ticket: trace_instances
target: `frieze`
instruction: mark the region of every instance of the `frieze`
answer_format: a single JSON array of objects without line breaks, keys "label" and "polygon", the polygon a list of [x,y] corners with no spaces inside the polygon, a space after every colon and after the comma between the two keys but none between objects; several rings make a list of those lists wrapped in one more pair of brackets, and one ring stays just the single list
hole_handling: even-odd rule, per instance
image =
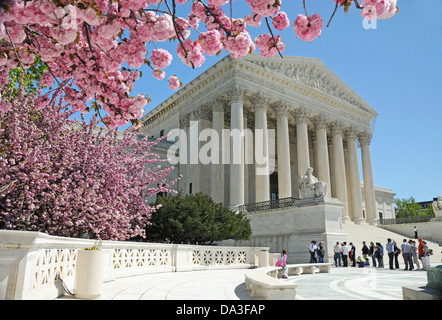
[{"label": "frieze", "polygon": [[353,98],[333,80],[326,76],[320,68],[314,65],[304,64],[270,63],[266,63],[262,61],[255,61],[253,62],[263,68],[279,73],[313,88],[320,90],[337,98],[359,107],[366,111],[367,111],[364,106]]}]

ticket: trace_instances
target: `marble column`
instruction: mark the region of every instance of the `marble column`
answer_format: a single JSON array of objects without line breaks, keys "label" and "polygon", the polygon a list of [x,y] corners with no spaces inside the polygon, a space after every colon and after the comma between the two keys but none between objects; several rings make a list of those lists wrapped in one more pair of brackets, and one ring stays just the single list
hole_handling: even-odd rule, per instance
[{"label": "marble column", "polygon": [[190,193],[189,187],[189,183],[192,181],[188,177],[189,155],[189,146],[190,140],[189,142],[190,136],[189,131],[190,123],[190,119],[188,113],[180,118],[179,122],[181,131],[180,130],[179,142],[180,140],[179,150],[180,154],[179,155],[180,159],[179,172],[182,177],[181,178],[178,183],[178,188],[182,190],[186,194]]},{"label": "marble column", "polygon": [[357,144],[357,132],[352,128],[348,128],[346,131],[346,137],[348,148],[348,152],[349,164],[348,162],[350,176],[350,180],[351,210],[354,223],[359,224],[364,223],[362,204],[361,182],[360,175],[358,155]]},{"label": "marble column", "polygon": [[[222,154],[223,153],[219,152],[218,163],[212,163],[211,168],[212,173],[211,176],[211,194],[215,202],[224,202],[224,166],[222,163]],[[215,131],[219,138],[219,150],[222,151],[222,131],[224,128],[224,112],[225,114],[223,103],[219,99],[215,99],[211,102],[212,112],[212,127],[214,131]]]},{"label": "marble column", "polygon": [[269,164],[268,136],[267,117],[268,98],[260,94],[258,94],[251,99],[255,112],[255,189],[255,196],[256,202],[269,201],[270,199],[270,187]]},{"label": "marble column", "polygon": [[318,180],[326,182],[328,186],[327,196],[331,196],[331,183],[329,165],[329,158],[327,140],[327,135],[326,130],[327,126],[326,121],[323,117],[319,116],[314,119],[316,134],[316,142],[317,164],[317,170]]},{"label": "marble column", "polygon": [[334,175],[334,184],[335,188],[334,192],[337,198],[344,206],[342,213],[342,221],[345,223],[351,222],[348,214],[347,191],[346,175],[345,166],[344,154],[343,141],[343,127],[341,124],[334,122],[331,127],[333,148],[333,160],[332,160]]},{"label": "marble column", "polygon": [[301,109],[297,109],[294,114],[296,123],[297,145],[297,153],[298,171],[298,175],[305,175],[306,171],[310,165],[309,146],[308,141],[308,130],[307,126],[308,118],[308,113]]},{"label": "marble column", "polygon": [[276,113],[277,123],[277,146],[278,168],[278,191],[280,199],[292,197],[291,179],[290,156],[289,128],[288,123],[288,113],[289,107],[282,103],[278,103],[274,108]]},{"label": "marble column", "polygon": [[231,122],[230,126],[231,134],[230,147],[231,145],[230,174],[230,206],[234,207],[245,203],[244,192],[245,181],[244,180],[244,168],[243,135],[244,124],[243,121],[243,101],[245,90],[238,86],[234,86],[228,93],[230,97],[231,107]]},{"label": "marble column", "polygon": [[363,173],[364,187],[364,191],[366,218],[368,223],[372,225],[377,225],[378,221],[377,213],[376,208],[376,203],[373,174],[371,157],[370,146],[371,138],[371,134],[364,132],[359,136],[359,140],[361,147],[361,152]]}]

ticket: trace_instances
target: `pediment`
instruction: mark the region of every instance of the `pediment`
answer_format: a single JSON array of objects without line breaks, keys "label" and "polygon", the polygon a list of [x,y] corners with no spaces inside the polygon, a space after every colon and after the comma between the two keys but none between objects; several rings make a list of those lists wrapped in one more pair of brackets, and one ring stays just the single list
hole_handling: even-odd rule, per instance
[{"label": "pediment", "polygon": [[263,57],[258,54],[252,54],[240,60],[244,63],[250,63],[273,75],[286,78],[327,94],[342,101],[346,102],[364,111],[370,113],[374,118],[379,114],[341,79],[324,64],[319,59],[313,58],[286,56],[281,57],[277,56],[270,58]]}]

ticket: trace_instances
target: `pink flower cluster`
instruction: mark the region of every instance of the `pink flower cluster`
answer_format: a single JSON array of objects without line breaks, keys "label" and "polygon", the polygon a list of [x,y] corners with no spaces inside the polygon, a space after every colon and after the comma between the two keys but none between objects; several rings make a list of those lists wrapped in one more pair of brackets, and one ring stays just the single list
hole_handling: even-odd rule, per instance
[{"label": "pink flower cluster", "polygon": [[272,36],[268,34],[264,34],[259,36],[258,36],[255,41],[256,46],[264,57],[271,57],[277,54],[282,52],[286,47],[285,43],[280,41],[281,40],[281,36],[279,35],[272,38]]},{"label": "pink flower cluster", "polygon": [[323,24],[323,20],[319,14],[315,14],[312,16],[306,17],[305,15],[299,14],[294,23],[294,29],[298,37],[306,42],[310,42],[317,38],[321,33],[322,28]]},{"label": "pink flower cluster", "polygon": [[364,19],[371,20],[380,19],[380,20],[389,18],[393,17],[397,10],[397,0],[362,0],[362,6],[364,7],[361,14]]},{"label": "pink flower cluster", "polygon": [[202,51],[201,45],[196,41],[191,40],[193,39],[188,38],[178,45],[177,49],[177,53],[180,58],[185,65],[195,68],[196,67],[200,67],[205,60],[204,54],[203,56]]},{"label": "pink flower cluster", "polygon": [[155,68],[162,69],[167,68],[165,67],[169,66],[172,61],[173,57],[167,50],[163,49],[154,49],[151,54],[151,59],[152,64]]},{"label": "pink flower cluster", "polygon": [[249,5],[251,6],[253,15],[254,14],[259,14],[263,16],[264,17],[271,16],[277,13],[280,9],[282,0],[246,0]]}]

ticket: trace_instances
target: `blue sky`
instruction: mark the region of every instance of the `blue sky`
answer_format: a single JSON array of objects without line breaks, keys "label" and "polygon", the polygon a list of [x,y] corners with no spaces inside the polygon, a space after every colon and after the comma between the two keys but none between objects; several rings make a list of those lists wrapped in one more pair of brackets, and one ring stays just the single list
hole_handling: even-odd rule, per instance
[{"label": "blue sky", "polygon": [[[334,1],[307,0],[307,7],[309,14],[320,13],[325,21],[322,35],[311,43],[303,42],[296,37],[291,26],[282,33],[283,40],[288,46],[283,55],[313,57],[320,59],[323,62],[379,113],[376,123],[371,148],[375,184],[393,190],[398,198],[407,198],[412,196],[418,201],[428,201],[442,194],[442,12],[442,0],[426,0],[424,5],[422,0],[398,0],[399,14],[390,19],[377,22],[377,28],[368,30],[363,28],[360,11],[353,7],[346,16],[341,7],[336,14],[329,28],[325,26],[334,9]],[[146,114],[175,92],[168,89],[166,81],[158,81],[150,76],[151,71],[146,69],[143,76],[135,86],[135,92],[148,94],[152,101],[146,108]],[[174,61],[165,71],[168,75],[176,74],[185,85],[220,59],[208,56],[204,65],[194,70],[183,65],[176,55]],[[292,21],[296,15],[303,12],[301,0],[283,0],[283,8],[289,15]],[[233,2],[233,17],[239,17],[249,13],[250,9],[238,2]],[[175,42],[169,50],[174,54],[176,46]]]}]

